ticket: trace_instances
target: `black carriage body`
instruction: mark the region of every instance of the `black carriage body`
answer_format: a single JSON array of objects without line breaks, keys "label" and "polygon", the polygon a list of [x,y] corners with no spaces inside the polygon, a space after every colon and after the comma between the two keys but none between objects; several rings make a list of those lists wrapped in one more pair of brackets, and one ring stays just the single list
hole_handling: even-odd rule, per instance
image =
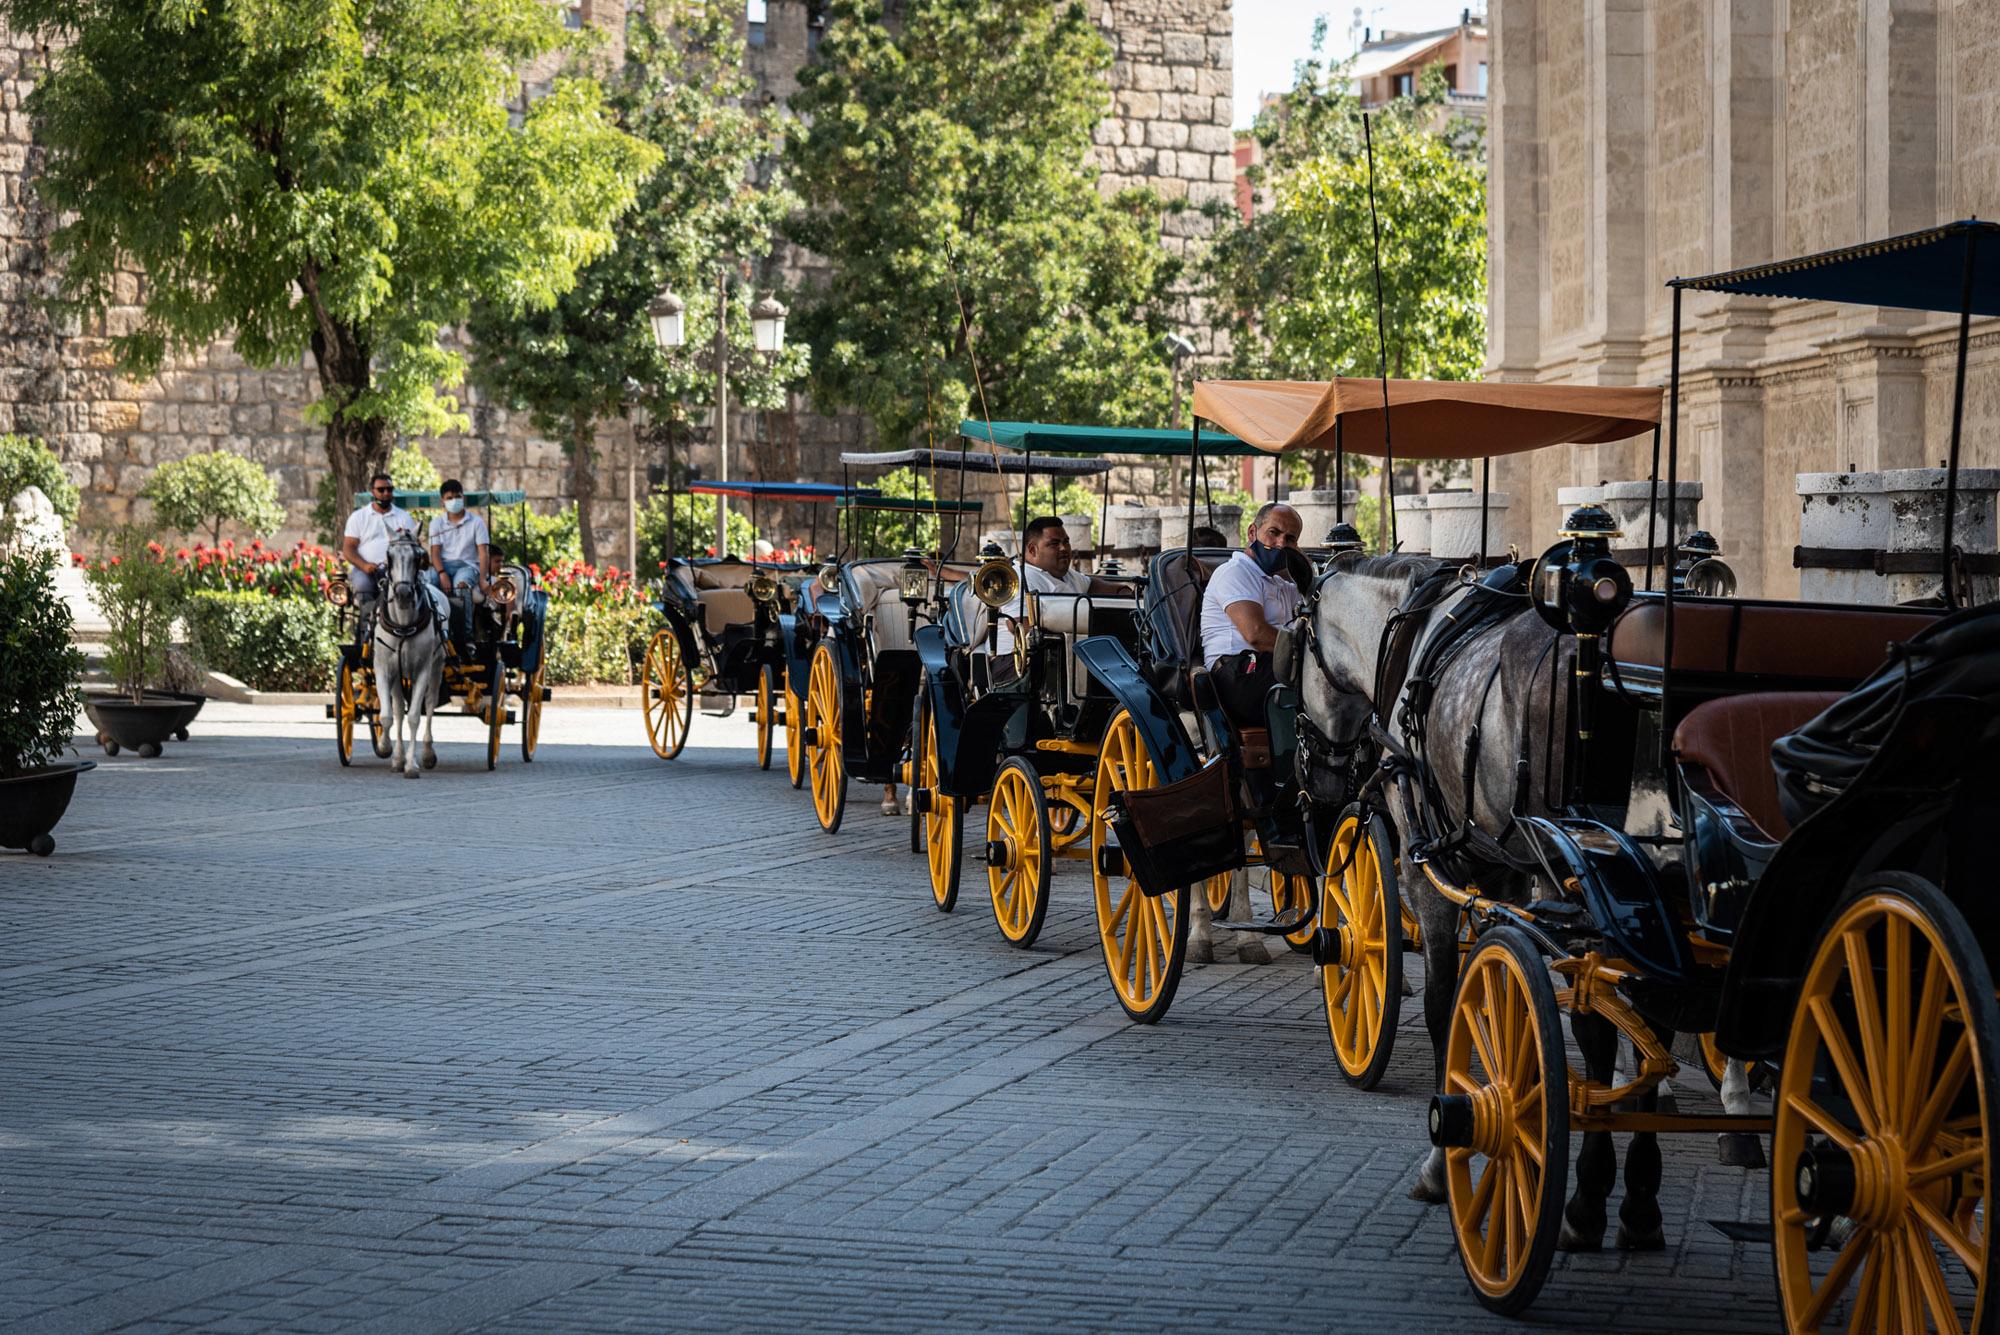
[{"label": "black carriage body", "polygon": [[[701,664],[708,676],[704,691],[732,695],[755,694],[767,668],[786,681],[790,673],[786,623],[789,618],[788,603],[795,595],[798,567],[753,565],[733,557],[695,562],[677,558],[669,562],[656,606],[667,620],[688,662]],[[761,572],[777,582],[772,599],[763,601],[748,591],[751,580]],[[747,605],[749,620],[740,619]]]}]

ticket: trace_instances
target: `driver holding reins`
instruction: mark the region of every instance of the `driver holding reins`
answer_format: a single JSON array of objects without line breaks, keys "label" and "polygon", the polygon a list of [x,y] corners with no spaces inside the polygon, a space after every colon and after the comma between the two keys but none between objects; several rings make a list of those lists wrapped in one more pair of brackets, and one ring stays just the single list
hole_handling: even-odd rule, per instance
[{"label": "driver holding reins", "polygon": [[413,516],[394,504],[394,484],[387,472],[375,472],[369,481],[370,503],[355,509],[345,523],[341,554],[350,568],[349,581],[356,604],[374,601],[378,577],[388,556],[389,544],[395,534],[404,532],[416,538],[419,529]]}]

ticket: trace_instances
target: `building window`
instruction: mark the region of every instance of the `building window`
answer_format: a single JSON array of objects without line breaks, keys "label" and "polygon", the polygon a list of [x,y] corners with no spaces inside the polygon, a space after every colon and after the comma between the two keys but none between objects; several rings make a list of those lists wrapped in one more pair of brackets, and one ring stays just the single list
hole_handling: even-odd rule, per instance
[{"label": "building window", "polygon": [[581,3],[568,3],[563,6],[563,19],[565,28],[572,30],[580,30],[584,25],[584,16]]},{"label": "building window", "polygon": [[1414,74],[1409,72],[1393,75],[1392,96],[1399,97],[1410,97],[1413,93]]},{"label": "building window", "polygon": [[1481,96],[1486,96],[1488,92],[1489,71],[1487,62],[1481,61],[1478,66],[1476,92]]},{"label": "building window", "polygon": [[1448,89],[1452,91],[1458,91],[1458,72],[1455,64],[1446,64],[1443,71],[1444,79]]}]

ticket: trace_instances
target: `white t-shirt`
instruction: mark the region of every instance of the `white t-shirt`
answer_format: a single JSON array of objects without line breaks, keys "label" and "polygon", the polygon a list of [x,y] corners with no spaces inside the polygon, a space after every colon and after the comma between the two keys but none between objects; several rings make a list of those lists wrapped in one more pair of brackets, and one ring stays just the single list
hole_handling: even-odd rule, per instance
[{"label": "white t-shirt", "polygon": [[[1091,576],[1073,568],[1063,576],[1057,576],[1035,565],[1025,565],[1025,589],[1036,594],[1083,595],[1090,592]],[[1011,654],[1015,642],[1006,623],[1003,619],[998,626],[995,653]],[[1019,619],[1024,615],[1022,597],[1017,594],[1016,598],[1002,609],[999,616]]]},{"label": "white t-shirt", "polygon": [[394,505],[385,513],[378,512],[371,503],[356,509],[347,520],[343,536],[358,539],[358,555],[364,562],[379,563],[385,560],[393,532],[406,532],[416,536],[418,529],[415,520],[409,513]]},{"label": "white t-shirt", "polygon": [[1252,647],[1237,630],[1226,609],[1234,603],[1249,602],[1261,604],[1266,621],[1274,627],[1281,627],[1293,617],[1303,598],[1295,582],[1286,575],[1266,576],[1247,550],[1239,550],[1211,576],[1202,599],[1201,630],[1205,665],[1212,666],[1218,658],[1248,650]]},{"label": "white t-shirt", "polygon": [[429,532],[429,544],[439,547],[442,559],[447,562],[461,561],[477,565],[479,558],[478,548],[482,545],[491,546],[490,534],[484,517],[467,511],[456,524],[446,515],[439,515],[431,521]]}]

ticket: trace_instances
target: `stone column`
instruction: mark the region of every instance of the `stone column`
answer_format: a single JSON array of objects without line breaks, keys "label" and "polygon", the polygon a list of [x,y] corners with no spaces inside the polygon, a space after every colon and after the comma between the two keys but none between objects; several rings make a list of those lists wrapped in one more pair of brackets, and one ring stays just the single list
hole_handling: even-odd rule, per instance
[{"label": "stone column", "polygon": [[1432,550],[1429,514],[1429,498],[1425,495],[1398,494],[1393,499],[1395,518],[1394,532],[1399,551],[1408,554],[1428,554]]}]

